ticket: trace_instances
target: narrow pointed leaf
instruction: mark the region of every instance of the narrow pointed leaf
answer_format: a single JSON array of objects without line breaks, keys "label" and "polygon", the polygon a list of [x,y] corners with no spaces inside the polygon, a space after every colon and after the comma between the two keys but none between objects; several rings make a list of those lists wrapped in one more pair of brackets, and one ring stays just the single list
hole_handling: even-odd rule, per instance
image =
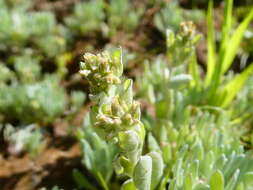
[{"label": "narrow pointed leaf", "polygon": [[253,18],[253,8],[243,21],[238,27],[234,33],[231,38],[228,42],[229,46],[226,46],[226,51],[223,53],[225,53],[224,58],[222,61],[222,73],[224,73],[228,70],[232,63],[235,57],[239,46],[242,39],[244,33],[248,26],[250,22]]},{"label": "narrow pointed leaf", "polygon": [[243,86],[246,81],[253,72],[253,63],[251,63],[249,67],[244,70],[243,72],[238,75],[231,81],[225,86],[224,93],[226,93],[225,100],[223,102],[222,106],[224,107],[230,104],[230,103],[239,91]]},{"label": "narrow pointed leaf", "polygon": [[213,20],[214,22],[213,13],[213,0],[210,0],[208,5],[207,20],[207,25],[208,29],[207,36],[208,49],[207,62],[207,73],[205,81],[206,85],[209,85],[210,82],[214,72],[215,68],[215,53],[216,49],[215,44],[215,36],[214,25]]}]

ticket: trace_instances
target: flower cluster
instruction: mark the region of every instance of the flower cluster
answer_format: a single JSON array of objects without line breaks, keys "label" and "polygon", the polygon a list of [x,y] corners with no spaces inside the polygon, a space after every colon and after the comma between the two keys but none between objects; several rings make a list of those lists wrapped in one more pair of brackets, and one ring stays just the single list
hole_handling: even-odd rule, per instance
[{"label": "flower cluster", "polygon": [[92,54],[84,54],[85,62],[81,62],[81,69],[80,73],[85,76],[91,86],[91,90],[93,99],[97,104],[93,106],[91,118],[93,118],[93,124],[96,128],[98,133],[99,134],[111,143],[115,143],[119,149],[119,153],[114,162],[114,167],[117,174],[125,175],[131,178],[125,182],[122,188],[125,188],[130,185],[142,190],[152,189],[159,183],[163,168],[163,161],[161,155],[157,152],[152,152],[144,156],[141,156],[145,137],[145,130],[144,126],[140,120],[140,107],[139,103],[133,100],[132,80],[122,78],[123,67],[120,50],[116,50],[110,55],[109,53],[105,52],[96,55]]},{"label": "flower cluster", "polygon": [[133,100],[132,83],[131,79],[124,79],[121,77],[123,70],[123,66],[121,58],[121,51],[118,50],[113,52],[111,56],[107,51],[96,55],[88,53],[84,55],[85,62],[81,62],[81,69],[80,73],[85,76],[90,84],[93,97],[96,96],[96,98],[98,105],[93,107],[93,113],[95,121],[94,126],[103,133],[103,135],[106,139],[118,144],[124,157],[135,164],[141,154],[145,131],[143,125],[140,121],[140,107],[138,103]]},{"label": "flower cluster", "polygon": [[86,77],[90,84],[92,93],[97,94],[101,92],[107,92],[109,87],[114,84],[118,84],[121,82],[120,77],[122,74],[123,69],[123,65],[121,63],[121,57],[117,56],[116,54],[112,56],[110,56],[108,52],[103,52],[103,53],[96,55],[90,53],[86,53],[84,56],[85,62],[81,62],[81,69],[80,73]]},{"label": "flower cluster", "polygon": [[196,27],[192,21],[187,21],[189,22],[182,22],[180,25],[180,31],[179,33],[183,36],[185,36],[191,39],[192,38],[195,36],[196,31]]}]

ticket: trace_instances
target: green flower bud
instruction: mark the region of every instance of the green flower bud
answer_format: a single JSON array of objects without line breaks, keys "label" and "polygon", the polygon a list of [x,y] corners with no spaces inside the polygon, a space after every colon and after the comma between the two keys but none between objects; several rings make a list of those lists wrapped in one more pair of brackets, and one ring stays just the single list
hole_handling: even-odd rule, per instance
[{"label": "green flower bud", "polygon": [[96,54],[86,53],[84,57],[85,62],[81,62],[80,66],[81,68],[80,74],[81,74],[86,77],[89,82],[91,85],[91,89],[93,93],[107,92],[110,86],[113,85],[121,83],[121,79],[120,78],[122,74],[122,69],[123,65],[121,61],[121,51],[120,51],[112,55],[111,57],[108,52],[104,52],[100,54],[94,55]]},{"label": "green flower bud", "polygon": [[196,31],[196,26],[192,23],[194,22],[191,21],[187,22],[182,22],[180,25],[180,33],[183,37],[184,36],[191,38],[195,35]]},{"label": "green flower bud", "polygon": [[175,35],[173,31],[169,29],[167,29],[166,32],[166,43],[167,47],[168,47],[172,46],[175,42]]},{"label": "green flower bud", "polygon": [[133,124],[133,120],[131,114],[128,113],[124,115],[122,119],[123,119],[123,122],[127,125],[132,125]]},{"label": "green flower bud", "polygon": [[119,103],[118,98],[114,98],[112,104],[111,108],[112,112],[112,115],[116,115],[121,116],[124,114],[124,111],[122,107]]},{"label": "green flower bud", "polygon": [[127,152],[130,152],[136,150],[139,146],[140,142],[141,143],[137,133],[133,130],[127,130],[129,131],[119,132],[118,138],[119,136],[119,145],[122,149],[123,150]]},{"label": "green flower bud", "polygon": [[105,125],[110,125],[114,124],[114,122],[112,118],[108,117],[107,116],[103,114],[99,114],[99,116],[98,114],[96,118],[97,120],[95,124],[96,126],[100,126],[105,127]]},{"label": "green flower bud", "polygon": [[132,114],[134,118],[134,119],[139,120],[140,120],[141,113],[140,108],[140,104],[138,102],[134,101],[132,105],[132,109],[130,110],[133,112],[130,112],[134,114]]}]

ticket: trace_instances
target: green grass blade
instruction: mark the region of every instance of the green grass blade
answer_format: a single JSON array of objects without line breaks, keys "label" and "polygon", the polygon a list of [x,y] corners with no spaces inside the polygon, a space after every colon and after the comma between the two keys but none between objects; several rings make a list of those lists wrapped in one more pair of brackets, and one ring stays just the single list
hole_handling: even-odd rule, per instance
[{"label": "green grass blade", "polygon": [[224,100],[222,106],[225,107],[230,104],[230,103],[236,95],[241,88],[242,88],[244,84],[251,74],[253,74],[253,63],[251,63],[249,67],[244,70],[241,74],[237,75],[234,79],[227,84],[224,89],[224,93],[226,93],[225,99]]},{"label": "green grass blade", "polygon": [[245,19],[242,22],[238,27],[228,42],[228,45],[225,47],[226,49],[224,56],[224,58],[222,62],[222,74],[226,72],[228,70],[232,63],[235,57],[239,46],[242,39],[244,33],[248,26],[250,22],[253,18],[253,9],[252,9]]},{"label": "green grass blade", "polygon": [[207,65],[207,75],[205,81],[206,86],[208,86],[211,81],[213,73],[214,73],[215,65],[215,53],[216,49],[215,44],[215,36],[214,25],[213,20],[214,22],[213,15],[213,0],[210,0],[209,2],[207,16],[207,24],[208,28],[207,37],[208,48]]},{"label": "green grass blade", "polygon": [[[220,83],[221,79],[223,73],[222,72],[223,62],[221,61],[225,58],[224,57],[226,51],[226,47],[230,36],[229,35],[230,29],[231,31],[232,14],[232,10],[233,0],[226,0],[225,4],[224,15],[224,21],[222,29],[221,45],[220,47],[218,56],[216,58],[214,57],[215,60],[213,61],[216,61],[216,65],[213,65],[214,68],[212,69],[212,73],[209,74],[208,79],[206,85],[211,85],[209,97],[213,97]],[[209,54],[209,50],[208,48],[208,52]]]},{"label": "green grass blade", "polygon": [[231,31],[232,19],[233,0],[226,0],[225,4],[224,15],[224,21],[222,25],[222,31],[221,44],[219,52],[219,56],[223,56],[224,53],[227,45],[228,45],[228,42],[230,35],[229,35]]}]

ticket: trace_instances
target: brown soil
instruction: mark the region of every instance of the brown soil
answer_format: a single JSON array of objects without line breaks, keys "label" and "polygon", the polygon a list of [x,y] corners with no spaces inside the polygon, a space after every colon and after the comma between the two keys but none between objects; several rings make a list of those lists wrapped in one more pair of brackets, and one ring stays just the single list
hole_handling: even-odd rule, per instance
[{"label": "brown soil", "polygon": [[[73,168],[81,168],[80,154],[80,150],[79,145],[72,139],[60,138],[55,141],[52,147],[48,147],[41,153],[35,158],[31,158],[28,154],[26,154],[20,157],[16,157],[12,156],[5,158],[0,154],[0,184],[1,190],[33,190],[38,189],[41,187],[46,187],[51,188],[56,184],[60,187],[64,187],[64,189],[72,189],[75,187],[75,183],[72,178],[72,172]],[[65,147],[60,144],[66,145],[65,144],[71,145],[70,147],[65,150],[64,151]]]},{"label": "brown soil", "polygon": [[[48,143],[42,152],[33,159],[27,154],[17,156],[11,155],[7,156],[5,151],[6,147],[0,134],[0,190],[36,190],[43,187],[51,188],[56,185],[67,190],[75,189],[76,185],[72,177],[72,171],[75,167],[84,171],[81,161],[81,157],[80,148],[77,141],[72,137],[68,136],[69,123],[62,120],[58,120],[53,124],[52,133],[54,134],[48,137]],[[135,77],[140,73],[142,69],[138,63],[143,61],[143,59],[153,57],[154,54],[158,54],[166,51],[165,37],[156,29],[152,22],[154,14],[159,11],[159,7],[152,7],[145,12],[139,27],[137,29],[134,36],[127,36],[123,33],[119,33],[110,40],[112,44],[127,47],[130,51],[137,52],[143,56],[136,59],[134,63],[128,64],[130,66],[126,70],[126,74],[131,77]],[[67,66],[69,71],[68,79],[79,70],[79,62],[85,49],[87,50],[91,45],[97,49],[102,49],[109,40],[101,37],[101,34],[95,34],[95,36],[76,38],[71,51],[74,58]],[[43,0],[36,0],[35,6],[32,10],[39,10],[52,11],[56,13],[58,22],[62,22],[62,18],[69,14],[70,9],[72,9],[74,4],[81,0],[59,0],[55,1]],[[76,89],[80,89],[87,92],[87,83],[78,81],[77,83],[67,79],[62,84],[69,90]],[[198,60],[203,66],[206,61],[206,41],[202,40],[197,49]],[[71,126],[80,126],[84,115],[88,111],[86,106],[71,122]],[[142,102],[142,109],[146,110],[151,116],[155,117],[153,108],[148,105],[148,103]],[[206,25],[204,21],[198,27],[199,31],[206,33]],[[181,4],[187,7],[191,4],[189,0],[181,0]],[[216,19],[216,28],[220,28],[220,20]],[[223,18],[218,15],[220,10],[215,11],[217,18]],[[0,55],[0,57],[4,57],[6,55]],[[53,65],[46,63],[44,65]],[[141,0],[145,2],[148,0]]]}]

